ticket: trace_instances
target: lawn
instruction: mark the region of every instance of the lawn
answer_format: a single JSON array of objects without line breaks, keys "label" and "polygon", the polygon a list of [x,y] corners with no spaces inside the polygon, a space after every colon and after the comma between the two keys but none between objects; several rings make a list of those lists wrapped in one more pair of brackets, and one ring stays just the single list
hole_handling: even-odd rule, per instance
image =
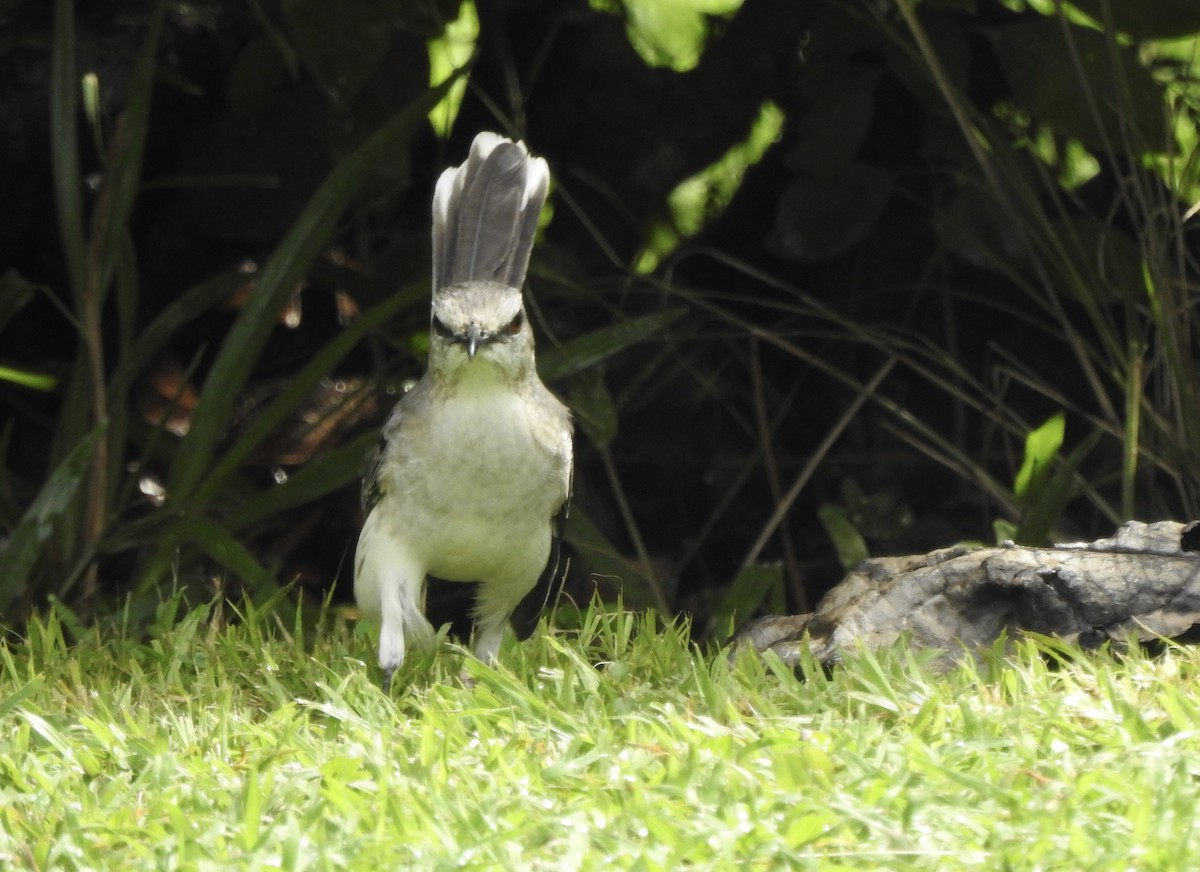
[{"label": "lawn", "polygon": [[506,645],[501,669],[488,668],[451,647],[407,662],[390,697],[380,690],[369,637],[343,616],[327,613],[316,631],[291,613],[241,607],[231,621],[209,606],[176,619],[172,601],[146,639],[115,629],[88,632],[70,646],[53,614],[0,646],[0,866],[7,868],[563,869],[856,868],[1170,869],[1193,867],[1200,843],[1195,826],[1200,758],[1199,654],[1192,648],[1170,648],[1156,657],[1099,653],[1071,657],[1051,644],[1028,643],[939,677],[904,650],[854,654],[829,676],[814,668],[801,681],[778,662],[701,650],[687,642],[686,627],[620,611],[587,611],[579,629],[545,631],[527,643]]}]

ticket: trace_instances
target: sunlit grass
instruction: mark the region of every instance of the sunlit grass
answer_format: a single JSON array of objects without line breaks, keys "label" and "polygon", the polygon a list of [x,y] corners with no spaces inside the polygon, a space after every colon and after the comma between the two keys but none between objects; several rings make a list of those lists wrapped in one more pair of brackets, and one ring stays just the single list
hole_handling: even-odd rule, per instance
[{"label": "sunlit grass", "polygon": [[93,634],[68,648],[53,617],[0,649],[0,863],[9,868],[171,867],[394,868],[755,868],[1174,868],[1200,846],[1194,824],[1200,757],[1196,687],[1200,657],[1191,649],[1171,650],[1159,658],[1090,656],[1053,666],[1031,645],[1009,658],[936,676],[903,651],[853,656],[829,677],[817,670],[802,682],[776,662],[701,652],[687,642],[684,628],[620,612],[586,613],[580,632],[555,631],[504,651],[504,667],[492,670],[450,648],[406,665],[404,690],[383,694],[366,637],[334,618],[305,645],[290,620],[252,612],[228,627],[201,609],[144,641]]}]

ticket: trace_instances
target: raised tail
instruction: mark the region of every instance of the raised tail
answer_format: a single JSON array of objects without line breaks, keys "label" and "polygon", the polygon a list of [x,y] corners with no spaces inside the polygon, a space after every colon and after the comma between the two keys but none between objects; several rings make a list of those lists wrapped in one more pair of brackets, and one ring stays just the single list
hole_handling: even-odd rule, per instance
[{"label": "raised tail", "polygon": [[474,139],[467,160],[460,166],[447,169],[438,180],[433,200],[433,291],[458,283],[473,281],[496,281],[518,289],[523,285],[539,216],[549,185],[549,169],[544,159],[530,156],[524,143],[512,141],[491,132],[481,132]]}]

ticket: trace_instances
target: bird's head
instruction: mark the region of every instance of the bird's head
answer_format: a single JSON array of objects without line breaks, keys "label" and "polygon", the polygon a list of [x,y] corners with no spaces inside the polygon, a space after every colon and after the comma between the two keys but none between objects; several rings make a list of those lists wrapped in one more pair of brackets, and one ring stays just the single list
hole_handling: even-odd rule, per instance
[{"label": "bird's head", "polygon": [[457,284],[441,289],[434,295],[431,316],[429,368],[432,372],[449,377],[463,376],[479,367],[505,378],[515,380],[530,374],[534,366],[534,347],[532,331],[528,325],[520,290],[498,282],[474,281]]}]

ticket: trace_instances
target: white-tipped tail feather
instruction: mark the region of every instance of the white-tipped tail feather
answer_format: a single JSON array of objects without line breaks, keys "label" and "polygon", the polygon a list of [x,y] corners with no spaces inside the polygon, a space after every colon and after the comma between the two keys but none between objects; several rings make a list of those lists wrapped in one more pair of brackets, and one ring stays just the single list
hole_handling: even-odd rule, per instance
[{"label": "white-tipped tail feather", "polygon": [[476,281],[493,281],[519,288],[523,285],[540,213],[549,187],[549,169],[544,159],[531,157],[523,143],[509,141],[492,132],[477,135],[465,164],[444,171],[436,186],[433,203],[433,286],[436,291],[454,284]]},{"label": "white-tipped tail feather", "polygon": [[432,630],[421,609],[428,576],[452,582],[476,582],[474,652],[483,659],[495,658],[509,617],[536,585],[549,583],[557,568],[557,540],[570,495],[572,440],[569,412],[537,378],[532,334],[520,296],[550,175],[545,161],[530,156],[525,146],[489,132],[477,136],[465,164],[442,173],[433,198],[433,310],[428,372],[399,402],[386,425],[363,489],[366,518],[355,560],[355,594],[365,615],[381,620],[380,663],[389,678],[415,640],[428,638]]}]

